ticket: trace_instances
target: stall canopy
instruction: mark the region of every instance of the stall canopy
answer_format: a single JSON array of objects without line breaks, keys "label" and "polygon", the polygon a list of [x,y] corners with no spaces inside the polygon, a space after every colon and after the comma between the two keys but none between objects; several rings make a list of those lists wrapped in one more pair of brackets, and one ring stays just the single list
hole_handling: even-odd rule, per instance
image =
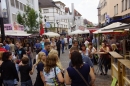
[{"label": "stall canopy", "polygon": [[48,32],[43,34],[44,35],[46,35],[50,37],[57,37],[61,36],[57,33],[52,32]]},{"label": "stall canopy", "polygon": [[121,31],[109,30],[110,28],[114,28],[124,26],[128,24],[118,22],[114,22],[116,23],[113,23],[105,27],[101,28],[98,30],[92,33],[95,33],[93,34],[103,33],[116,32],[123,32]]},{"label": "stall canopy", "polygon": [[86,29],[87,30],[81,31],[83,30],[76,30],[68,34],[70,35],[79,34],[83,34],[90,33],[90,31]]}]

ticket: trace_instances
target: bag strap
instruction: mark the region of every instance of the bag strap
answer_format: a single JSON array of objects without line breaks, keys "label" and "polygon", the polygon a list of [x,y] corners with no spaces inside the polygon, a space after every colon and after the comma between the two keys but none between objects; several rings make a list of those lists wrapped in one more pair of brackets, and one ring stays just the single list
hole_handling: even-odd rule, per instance
[{"label": "bag strap", "polygon": [[55,78],[57,78],[56,71],[56,67],[54,68]]},{"label": "bag strap", "polygon": [[79,71],[75,68],[74,67],[75,70],[80,76],[84,82],[85,82],[86,86],[90,86],[89,85],[85,79]]}]

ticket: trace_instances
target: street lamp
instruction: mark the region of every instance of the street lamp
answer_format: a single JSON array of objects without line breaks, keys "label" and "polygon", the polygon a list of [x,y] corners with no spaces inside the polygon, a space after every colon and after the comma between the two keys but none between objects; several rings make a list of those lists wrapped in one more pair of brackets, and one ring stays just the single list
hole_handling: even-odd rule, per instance
[{"label": "street lamp", "polygon": [[57,21],[56,19],[57,27],[57,33],[59,33],[58,29],[59,23],[58,19]]},{"label": "street lamp", "polygon": [[46,23],[46,15],[44,16],[45,26],[45,32],[47,32]]},{"label": "street lamp", "polygon": [[1,0],[0,1],[0,23],[1,33],[2,43],[5,39],[5,35],[4,26],[2,14],[2,9]]}]

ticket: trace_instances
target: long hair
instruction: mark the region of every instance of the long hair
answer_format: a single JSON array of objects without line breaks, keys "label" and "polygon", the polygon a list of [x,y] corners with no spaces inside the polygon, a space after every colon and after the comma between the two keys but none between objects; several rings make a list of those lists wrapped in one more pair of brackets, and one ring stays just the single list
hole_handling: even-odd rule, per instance
[{"label": "long hair", "polygon": [[112,51],[116,51],[114,50],[118,49],[116,45],[117,44],[113,44],[111,45]]},{"label": "long hair", "polygon": [[[61,63],[59,58],[57,58],[57,63],[56,63],[58,67],[59,67],[62,71],[63,67]],[[58,54],[57,50],[53,49],[49,52],[49,55],[54,55],[54,54],[58,55]]]},{"label": "long hair", "polygon": [[36,61],[36,65],[40,64],[38,63],[41,62],[44,64],[45,64],[45,59],[41,58],[46,54],[43,52],[39,52],[38,55],[38,57]]},{"label": "long hair", "polygon": [[75,51],[71,53],[71,60],[73,67],[80,68],[80,67],[83,63],[82,56],[78,51]]},{"label": "long hair", "polygon": [[46,60],[46,62],[44,70],[47,74],[48,73],[52,70],[51,69],[57,66],[57,64],[58,58],[57,60],[58,56],[57,54],[49,54]]}]

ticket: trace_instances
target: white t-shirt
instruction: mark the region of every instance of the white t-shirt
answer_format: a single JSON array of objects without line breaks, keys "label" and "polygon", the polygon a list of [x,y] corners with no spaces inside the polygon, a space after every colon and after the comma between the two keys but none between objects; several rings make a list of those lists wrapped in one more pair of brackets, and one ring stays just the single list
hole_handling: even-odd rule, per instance
[{"label": "white t-shirt", "polygon": [[[43,73],[45,78],[46,84],[51,86],[55,86],[54,82],[55,76],[55,72],[53,67],[49,73],[46,73],[43,69]],[[57,76],[61,71],[59,67],[55,67],[56,73]]]},{"label": "white t-shirt", "polygon": [[69,45],[72,45],[72,38],[69,38]]},{"label": "white t-shirt", "polygon": [[65,43],[68,43],[67,38],[64,38]]}]

